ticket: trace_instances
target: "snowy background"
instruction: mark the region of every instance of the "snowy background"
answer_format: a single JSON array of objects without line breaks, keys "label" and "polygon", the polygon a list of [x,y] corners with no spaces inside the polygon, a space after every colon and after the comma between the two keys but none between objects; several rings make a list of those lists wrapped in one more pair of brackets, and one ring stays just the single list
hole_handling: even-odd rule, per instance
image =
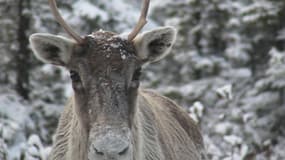
[{"label": "snowy background", "polygon": [[[158,26],[171,25],[178,29],[179,33],[177,41],[171,55],[162,61],[151,65],[146,68],[142,79],[143,86],[155,89],[159,92],[171,98],[189,110],[189,115],[193,117],[201,127],[210,160],[285,160],[285,134],[285,0],[279,0],[163,0],[151,0],[151,8],[148,23],[144,30],[152,29]],[[62,29],[55,21],[52,16],[46,0],[0,0],[0,114],[0,160],[46,160],[60,113],[68,97],[72,92],[67,71],[61,68],[43,64],[34,58],[27,40],[30,34],[38,32],[66,35]],[[102,28],[120,33],[130,31],[135,24],[140,11],[140,0],[60,0],[58,5],[64,17],[82,36]]]}]

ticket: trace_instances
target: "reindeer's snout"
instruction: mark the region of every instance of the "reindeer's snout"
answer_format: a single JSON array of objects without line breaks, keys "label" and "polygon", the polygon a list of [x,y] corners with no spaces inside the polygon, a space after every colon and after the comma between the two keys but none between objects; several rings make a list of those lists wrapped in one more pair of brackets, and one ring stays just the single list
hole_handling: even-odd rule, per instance
[{"label": "reindeer's snout", "polygon": [[128,130],[123,130],[115,131],[109,130],[106,132],[102,132],[94,137],[92,139],[92,143],[90,146],[89,151],[89,159],[98,159],[119,160],[128,160],[131,156],[132,145],[130,139],[130,131]]},{"label": "reindeer's snout", "polygon": [[96,154],[98,155],[115,156],[120,156],[126,154],[129,148],[129,142],[128,140],[124,138],[111,136],[105,135],[106,136],[99,137],[95,142],[93,145],[93,149],[94,149]]}]

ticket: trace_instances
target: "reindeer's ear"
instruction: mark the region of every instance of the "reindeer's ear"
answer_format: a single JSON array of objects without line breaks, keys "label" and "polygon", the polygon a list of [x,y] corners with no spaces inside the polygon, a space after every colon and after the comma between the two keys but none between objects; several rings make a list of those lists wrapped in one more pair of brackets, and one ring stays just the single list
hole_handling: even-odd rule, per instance
[{"label": "reindeer's ear", "polygon": [[151,31],[145,32],[137,36],[134,40],[134,44],[136,48],[138,56],[138,57],[149,62],[154,62],[159,60],[166,56],[170,51],[175,41],[177,32],[176,31],[173,27],[163,27]]},{"label": "reindeer's ear", "polygon": [[42,61],[46,63],[50,63],[52,64],[64,66],[69,62],[74,44],[76,43],[74,42],[61,36],[57,36],[49,34],[37,33],[32,35],[31,35],[29,40],[30,40],[31,47],[36,57]]}]

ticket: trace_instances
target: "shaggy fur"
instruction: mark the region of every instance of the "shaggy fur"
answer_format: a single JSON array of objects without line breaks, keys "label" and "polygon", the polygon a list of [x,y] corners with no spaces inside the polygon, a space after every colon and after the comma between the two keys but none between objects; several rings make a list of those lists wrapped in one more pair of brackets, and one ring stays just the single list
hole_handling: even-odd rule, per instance
[{"label": "shaggy fur", "polygon": [[[204,152],[203,141],[199,129],[195,123],[181,107],[177,106],[174,102],[167,98],[157,94],[155,92],[148,90],[140,90],[138,97],[138,108],[135,114],[135,120],[132,134],[135,136],[133,142],[135,147],[134,154],[134,160],[199,160],[204,159]],[[80,125],[75,113],[74,112],[73,97],[66,106],[61,116],[58,128],[56,134],[56,140],[52,150],[50,160],[78,160],[78,158],[86,153],[84,149],[85,144],[88,137],[84,137],[85,134],[80,133]],[[71,153],[76,149],[76,154]]]},{"label": "shaggy fur", "polygon": [[35,34],[30,37],[31,46],[38,58],[45,62],[63,66],[69,70],[71,74],[72,84],[74,95],[62,113],[56,135],[56,139],[50,156],[50,160],[200,160],[205,159],[204,152],[203,141],[198,127],[183,109],[167,98],[148,90],[139,89],[139,76],[143,65],[159,60],[168,54],[174,42],[176,35],[175,29],[171,27],[163,27],[140,34],[134,41],[130,42],[111,32],[99,31],[85,37],[82,43],[78,44],[61,37],[48,34]]}]

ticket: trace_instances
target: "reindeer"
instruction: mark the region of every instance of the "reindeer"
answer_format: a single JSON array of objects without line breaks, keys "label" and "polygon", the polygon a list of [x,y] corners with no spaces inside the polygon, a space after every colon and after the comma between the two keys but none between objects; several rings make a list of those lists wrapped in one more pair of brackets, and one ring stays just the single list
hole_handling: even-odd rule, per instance
[{"label": "reindeer", "polygon": [[148,63],[156,62],[166,56],[173,46],[176,36],[176,30],[171,27],[162,27],[139,34],[140,31],[146,23],[146,18],[149,6],[149,0],[144,0],[140,18],[135,28],[127,37],[110,32],[101,30],[84,37],[77,35],[59,14],[55,0],[49,0],[49,4],[56,19],[66,31],[74,40],[68,39],[60,36],[42,33],[37,33],[30,36],[31,48],[38,59],[46,63],[62,66],[69,70],[74,94],[69,101],[61,115],[56,133],[55,141],[49,159],[54,160],[199,160],[204,159],[205,155],[202,136],[196,123],[190,118],[186,112],[173,101],[150,90],[139,88],[140,81],[141,67]]}]

